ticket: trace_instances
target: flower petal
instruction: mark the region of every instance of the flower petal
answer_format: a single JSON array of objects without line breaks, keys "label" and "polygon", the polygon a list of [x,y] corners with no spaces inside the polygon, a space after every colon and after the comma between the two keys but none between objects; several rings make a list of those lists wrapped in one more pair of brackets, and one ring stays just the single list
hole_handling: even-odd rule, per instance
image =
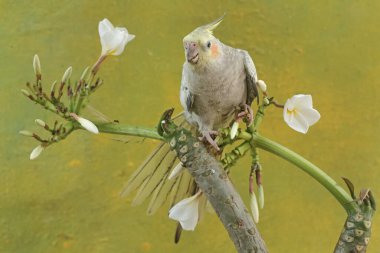
[{"label": "flower petal", "polygon": [[292,100],[290,99],[288,99],[285,104],[284,107],[283,114],[284,120],[288,125],[291,119],[291,115],[293,110],[294,110],[294,106]]},{"label": "flower petal", "polygon": [[293,129],[304,134],[307,133],[309,126],[307,122],[301,114],[296,111],[292,113],[291,112],[291,116],[289,122],[286,123]]},{"label": "flower petal", "polygon": [[169,217],[173,219],[180,220],[184,220],[188,219],[194,215],[195,215],[195,210],[198,215],[198,198],[199,194],[196,194],[192,196],[184,199],[179,202],[169,210]]},{"label": "flower petal", "polygon": [[186,220],[180,221],[181,226],[184,230],[193,231],[195,228],[198,222],[198,213],[197,215],[190,218]]},{"label": "flower petal", "polygon": [[37,147],[33,149],[30,155],[30,160],[34,160],[36,158],[41,154],[44,149],[45,148],[41,145],[38,145]]},{"label": "flower petal", "polygon": [[297,94],[298,95],[294,95],[291,99],[293,103],[295,108],[312,108],[312,97],[311,95]]},{"label": "flower petal", "polygon": [[[115,31],[108,31],[102,36],[101,37],[102,51],[102,55],[119,55],[123,51],[125,44],[123,43],[124,39],[124,35],[122,32],[114,30]],[[116,50],[118,54],[114,54]]]},{"label": "flower petal", "polygon": [[193,196],[185,199],[181,201],[174,206],[169,210],[169,218],[176,220],[179,222],[184,230],[194,230],[196,225],[198,221],[199,215],[198,211],[199,203],[199,197],[201,193],[201,191],[200,191]]},{"label": "flower petal", "polygon": [[104,19],[103,20],[99,22],[98,29],[100,37],[102,37],[105,33],[113,30],[114,28],[114,27],[110,21],[106,18]]},{"label": "flower petal", "polygon": [[316,109],[312,108],[299,108],[297,111],[300,113],[307,122],[309,126],[311,126],[316,123],[320,119],[321,115],[320,114]]},{"label": "flower petal", "polygon": [[127,39],[127,43],[131,41],[135,38],[135,35],[131,34],[128,34]]}]

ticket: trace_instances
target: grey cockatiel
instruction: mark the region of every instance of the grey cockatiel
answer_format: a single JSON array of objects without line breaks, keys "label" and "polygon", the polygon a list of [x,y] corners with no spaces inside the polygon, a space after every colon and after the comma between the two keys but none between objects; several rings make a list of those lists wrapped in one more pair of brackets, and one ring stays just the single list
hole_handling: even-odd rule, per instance
[{"label": "grey cockatiel", "polygon": [[256,83],[258,82],[255,66],[252,59],[247,51],[230,47],[224,44],[214,37],[212,31],[222,22],[223,16],[217,20],[207,25],[197,28],[185,37],[183,40],[185,50],[186,60],[183,66],[182,79],[180,91],[180,100],[185,112],[185,117],[189,123],[198,127],[199,131],[207,141],[217,149],[219,149],[214,141],[211,137],[219,128],[224,127],[230,123],[235,112],[245,111],[250,121],[252,120],[252,112],[250,106],[252,102],[258,94]]},{"label": "grey cockatiel", "polygon": [[[201,133],[215,148],[219,149],[211,136],[218,128],[226,126],[233,119],[235,112],[241,112],[242,110],[247,113],[239,113],[241,117],[248,113],[252,121],[252,112],[250,108],[251,103],[257,96],[257,75],[253,61],[246,51],[232,48],[222,43],[212,35],[212,31],[220,24],[223,18],[219,19],[207,25],[198,28],[184,38],[184,43],[186,58],[183,68],[180,96],[181,103],[184,108],[184,113],[187,123],[181,113],[175,120],[177,124],[185,128],[192,128],[197,127]],[[168,199],[170,207],[181,200],[194,194],[198,191],[198,187],[190,174],[182,168],[176,177],[169,179],[172,172],[183,165],[178,160],[176,155],[167,144],[161,143],[157,148],[131,176],[122,192],[122,196],[138,190],[132,204],[137,205],[150,198],[147,214],[154,214]],[[205,210],[206,198],[202,195],[199,209],[200,215]],[[178,222],[175,240],[177,243],[182,228]]]}]

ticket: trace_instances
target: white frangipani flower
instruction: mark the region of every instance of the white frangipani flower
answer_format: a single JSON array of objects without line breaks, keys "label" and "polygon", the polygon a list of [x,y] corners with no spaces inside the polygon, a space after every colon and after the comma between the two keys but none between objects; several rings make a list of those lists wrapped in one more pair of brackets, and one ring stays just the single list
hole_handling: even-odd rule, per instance
[{"label": "white frangipani flower", "polygon": [[100,39],[102,47],[102,56],[113,55],[120,55],[123,51],[127,43],[135,38],[135,35],[129,34],[126,28],[114,27],[111,22],[107,19],[103,19],[103,20],[99,22],[99,27],[98,25]]},{"label": "white frangipani flower", "polygon": [[37,147],[33,149],[30,155],[30,160],[34,160],[36,158],[41,154],[44,149],[45,148],[41,145],[38,145]]},{"label": "white frangipani flower", "polygon": [[291,98],[286,101],[284,108],[283,114],[285,122],[293,129],[304,134],[308,131],[309,127],[316,123],[320,118],[320,113],[313,108],[312,101],[312,96],[308,95],[298,94],[300,95],[295,95]]},{"label": "white frangipani flower", "polygon": [[83,128],[92,133],[97,134],[99,133],[99,131],[95,124],[90,121],[86,119],[81,117],[74,113],[69,114],[77,121],[78,121]]},{"label": "white frangipani flower", "polygon": [[182,172],[184,168],[182,163],[181,162],[177,164],[173,169],[169,175],[168,178],[170,180],[178,176],[180,172]]},{"label": "white frangipani flower", "polygon": [[198,191],[196,194],[191,197],[184,199],[179,202],[169,210],[169,218],[176,220],[181,223],[181,227],[185,230],[189,230],[193,231],[195,228],[197,224],[199,216],[198,208],[199,206],[199,198],[201,195],[201,191]]}]

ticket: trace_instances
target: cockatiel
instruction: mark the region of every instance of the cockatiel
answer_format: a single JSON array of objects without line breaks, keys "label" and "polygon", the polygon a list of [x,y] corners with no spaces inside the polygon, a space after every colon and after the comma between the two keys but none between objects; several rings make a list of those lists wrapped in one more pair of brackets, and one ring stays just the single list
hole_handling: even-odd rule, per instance
[{"label": "cockatiel", "polygon": [[[249,120],[252,120],[252,112],[250,106],[252,102],[258,95],[256,70],[252,60],[247,51],[232,48],[222,43],[212,35],[212,31],[219,25],[223,17],[217,20],[209,24],[196,29],[184,38],[186,61],[183,66],[182,79],[180,91],[180,98],[184,111],[185,120],[182,113],[175,120],[178,126],[190,129],[198,128],[203,137],[217,149],[219,149],[211,136],[219,128],[228,125],[238,111],[237,117],[250,116]],[[150,201],[147,212],[150,215],[154,213],[168,200],[171,207],[181,200],[196,193],[198,188],[194,180],[178,160],[176,155],[166,143],[161,143],[157,148],[131,176],[122,192],[123,197],[133,191],[138,190],[131,205],[139,205],[150,197]],[[206,198],[202,195],[199,207],[200,217],[204,211],[206,204]],[[170,179],[170,174],[179,167],[183,168],[177,176]],[[178,222],[175,239],[177,243],[181,232],[181,226]]]},{"label": "cockatiel", "polygon": [[197,28],[185,37],[183,41],[185,52],[186,60],[183,66],[181,87],[180,90],[180,100],[185,112],[185,117],[190,124],[197,126],[203,137],[218,150],[220,149],[210,135],[216,134],[218,129],[222,127],[226,127],[231,121],[234,115],[240,111],[246,112],[239,114],[239,117],[247,116],[250,124],[252,120],[252,111],[250,106],[254,99],[258,96],[257,83],[258,80],[254,63],[247,51],[230,47],[224,44],[213,36],[213,30],[221,23],[223,16],[212,23]]}]

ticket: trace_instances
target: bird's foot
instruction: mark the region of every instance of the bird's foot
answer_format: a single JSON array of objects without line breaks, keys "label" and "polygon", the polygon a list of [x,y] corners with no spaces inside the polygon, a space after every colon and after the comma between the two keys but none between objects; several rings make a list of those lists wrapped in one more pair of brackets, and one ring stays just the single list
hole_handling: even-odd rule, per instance
[{"label": "bird's foot", "polygon": [[[205,140],[211,145],[218,151],[220,151],[220,149],[214,139],[218,134],[218,131],[211,130],[201,131],[202,136],[198,138],[201,140]],[[214,137],[214,138],[212,137],[213,135]]]},{"label": "bird's foot", "polygon": [[236,115],[236,121],[243,120],[245,121],[248,126],[252,126],[251,125],[253,121],[253,112],[250,106],[246,104],[244,104],[243,109],[239,112]]}]

